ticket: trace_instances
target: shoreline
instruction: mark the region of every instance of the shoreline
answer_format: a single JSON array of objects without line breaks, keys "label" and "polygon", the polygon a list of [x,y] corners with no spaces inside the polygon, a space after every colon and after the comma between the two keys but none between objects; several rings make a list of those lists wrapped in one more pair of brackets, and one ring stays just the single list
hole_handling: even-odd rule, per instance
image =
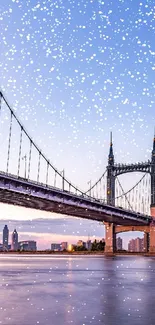
[{"label": "shoreline", "polygon": [[108,257],[127,256],[138,256],[151,257],[155,257],[155,253],[151,253],[133,252],[132,253],[126,252],[106,253],[102,251],[90,251],[72,252],[62,252],[40,251],[11,251],[5,252],[1,251],[0,254],[1,255],[46,255],[55,256],[53,255],[62,256],[66,256],[64,255],[71,256],[103,256]]}]

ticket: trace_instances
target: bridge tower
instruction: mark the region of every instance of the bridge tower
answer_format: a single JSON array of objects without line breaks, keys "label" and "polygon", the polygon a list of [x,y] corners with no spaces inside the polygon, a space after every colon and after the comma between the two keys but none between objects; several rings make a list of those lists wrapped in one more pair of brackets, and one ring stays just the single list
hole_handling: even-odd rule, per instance
[{"label": "bridge tower", "polygon": [[[110,134],[110,146],[108,158],[107,175],[107,204],[110,205],[115,205],[115,184],[114,165],[114,155],[113,150],[112,135],[112,131]],[[109,254],[113,253],[116,249],[116,242],[115,225],[112,223],[104,223],[105,227],[105,240],[106,242],[105,253]]]},{"label": "bridge tower", "polygon": [[113,149],[112,136],[111,132],[110,141],[110,147],[108,159],[107,174],[107,204],[115,206],[115,177],[123,173],[136,171],[149,173],[151,178],[151,198],[150,213],[153,219],[150,225],[146,226],[137,226],[133,227],[132,225],[128,226],[121,226],[111,223],[104,222],[105,228],[105,238],[106,242],[105,253],[110,254],[114,253],[116,249],[116,234],[123,231],[144,231],[144,241],[145,251],[151,253],[155,253],[155,132],[154,134],[152,154],[151,158],[151,162],[138,164],[119,165],[119,166],[115,165],[114,158]]},{"label": "bridge tower", "polygon": [[151,214],[154,218],[155,216],[155,135],[154,133],[153,147],[151,161],[151,208],[150,206],[151,212]]},{"label": "bridge tower", "polygon": [[115,184],[114,167],[114,157],[113,150],[112,135],[112,131],[110,134],[110,146],[108,159],[107,174],[107,204],[110,205],[115,205]]},{"label": "bridge tower", "polygon": [[152,224],[150,226],[150,246],[149,251],[153,253],[155,252],[155,134],[154,132],[153,147],[151,161],[151,174],[150,172],[151,178],[151,200],[150,213],[153,218]]}]

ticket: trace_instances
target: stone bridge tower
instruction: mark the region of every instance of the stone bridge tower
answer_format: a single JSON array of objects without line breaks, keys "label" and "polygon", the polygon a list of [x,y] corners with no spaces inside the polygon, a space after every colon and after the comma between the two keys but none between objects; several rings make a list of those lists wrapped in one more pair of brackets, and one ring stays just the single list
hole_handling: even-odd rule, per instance
[{"label": "stone bridge tower", "polygon": [[154,133],[153,147],[151,161],[151,173],[150,171],[151,179],[151,200],[150,213],[153,218],[153,220],[150,226],[150,232],[149,236],[150,238],[149,249],[150,253],[155,253],[155,135]]},{"label": "stone bridge tower", "polygon": [[155,136],[154,134],[153,147],[151,161],[151,204],[150,211],[151,209],[151,214],[155,219]]},{"label": "stone bridge tower", "polygon": [[149,173],[151,178],[151,197],[150,214],[153,218],[153,219],[150,225],[142,226],[124,226],[118,225],[111,223],[105,223],[105,234],[106,242],[105,253],[114,253],[116,249],[116,234],[121,232],[130,231],[144,231],[144,241],[146,248],[146,252],[155,254],[155,135],[154,133],[153,146],[151,159],[152,160],[144,163],[126,164],[115,164],[113,151],[112,134],[111,132],[110,141],[110,147],[108,159],[107,174],[107,204],[111,205],[115,205],[115,180],[116,176],[126,173],[133,172],[135,171]]},{"label": "stone bridge tower", "polygon": [[112,137],[112,133],[111,131],[110,138],[110,146],[108,159],[107,174],[107,204],[111,205],[115,205],[115,183],[114,166],[114,159],[113,148]]}]

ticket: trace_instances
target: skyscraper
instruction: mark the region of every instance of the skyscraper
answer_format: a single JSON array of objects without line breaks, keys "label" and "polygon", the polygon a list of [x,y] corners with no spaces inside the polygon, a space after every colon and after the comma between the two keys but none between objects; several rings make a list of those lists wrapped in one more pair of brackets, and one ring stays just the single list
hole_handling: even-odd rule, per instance
[{"label": "skyscraper", "polygon": [[138,236],[138,238],[130,240],[128,246],[128,251],[133,252],[140,252],[144,251],[144,240],[143,238],[139,238]]},{"label": "skyscraper", "polygon": [[122,240],[119,236],[116,240],[116,246],[117,250],[122,250]]},{"label": "skyscraper", "polygon": [[9,230],[7,226],[8,225],[5,225],[3,231],[3,248],[5,249],[6,248],[7,250],[8,246],[9,232]]},{"label": "skyscraper", "polygon": [[12,238],[11,249],[14,250],[18,250],[18,234],[16,230],[17,229],[15,229],[12,234]]}]

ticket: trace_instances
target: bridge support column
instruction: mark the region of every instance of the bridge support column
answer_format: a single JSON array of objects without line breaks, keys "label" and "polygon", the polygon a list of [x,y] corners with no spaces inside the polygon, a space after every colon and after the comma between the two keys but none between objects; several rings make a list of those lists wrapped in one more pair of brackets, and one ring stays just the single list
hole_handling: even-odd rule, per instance
[{"label": "bridge support column", "polygon": [[146,233],[145,231],[144,236],[144,246],[143,251],[146,253],[148,253],[149,249],[149,233]]},{"label": "bridge support column", "polygon": [[150,226],[150,236],[149,247],[149,251],[150,253],[154,253],[155,255],[155,224],[153,225],[152,223]]},{"label": "bridge support column", "polygon": [[116,240],[115,227],[113,223],[104,223],[105,225],[105,254],[113,254],[116,250]]},{"label": "bridge support column", "polygon": [[152,223],[150,225],[150,232],[149,247],[149,253],[154,253],[155,255],[155,208],[153,205],[150,210],[151,213],[150,213],[153,218]]}]

